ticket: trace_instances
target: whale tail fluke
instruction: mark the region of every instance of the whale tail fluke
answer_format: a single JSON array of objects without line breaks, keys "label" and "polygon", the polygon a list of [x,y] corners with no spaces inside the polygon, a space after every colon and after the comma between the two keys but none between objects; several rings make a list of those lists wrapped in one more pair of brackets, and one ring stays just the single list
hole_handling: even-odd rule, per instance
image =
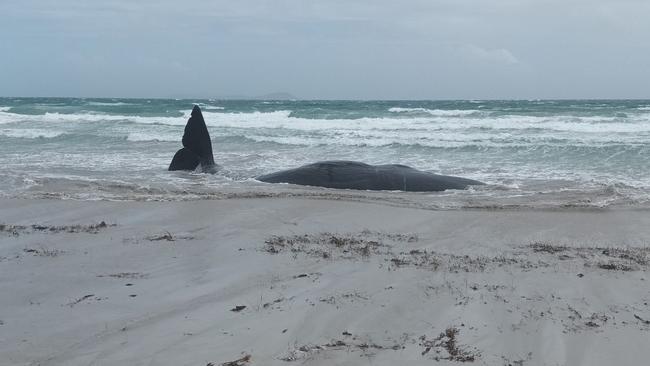
[{"label": "whale tail fluke", "polygon": [[216,171],[216,166],[213,155],[211,140],[203,117],[199,107],[195,105],[191,113],[191,115],[185,127],[182,143],[184,147],[177,151],[171,162],[168,170],[172,171],[179,170],[194,170],[200,166],[202,171],[212,173]]},{"label": "whale tail fluke", "polygon": [[199,166],[200,162],[200,157],[191,150],[184,147],[177,151],[172,160],[169,167],[168,171],[181,170],[195,170]]}]

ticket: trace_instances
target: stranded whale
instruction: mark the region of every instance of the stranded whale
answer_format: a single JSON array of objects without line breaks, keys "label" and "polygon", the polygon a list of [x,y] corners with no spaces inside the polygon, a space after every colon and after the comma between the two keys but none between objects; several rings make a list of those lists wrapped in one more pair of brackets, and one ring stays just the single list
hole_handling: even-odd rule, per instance
[{"label": "stranded whale", "polygon": [[[448,189],[464,189],[471,185],[482,185],[483,183],[474,180],[450,176],[438,175],[418,170],[407,166],[394,164],[388,165],[369,165],[364,163],[351,161],[323,161],[292,169],[259,176],[257,180],[269,183],[284,183],[331,188],[365,190],[395,190],[421,192],[432,191],[442,191]],[[194,170],[200,167],[203,172],[215,173],[218,167],[214,162],[210,137],[199,106],[194,106],[191,116],[186,125],[182,141],[184,147],[176,153],[170,165],[168,170]]]},{"label": "stranded whale", "polygon": [[194,170],[200,167],[203,172],[215,173],[217,170],[217,166],[214,161],[211,140],[204,120],[200,108],[195,105],[191,113],[191,115],[185,127],[182,139],[183,148],[177,151],[170,164],[168,171],[185,170]]},{"label": "stranded whale", "polygon": [[331,188],[366,190],[395,190],[419,192],[436,191],[442,191],[448,189],[464,189],[471,185],[482,185],[483,183],[474,180],[450,176],[438,175],[422,171],[403,165],[392,164],[388,165],[369,165],[364,163],[352,161],[323,161],[292,169],[264,175],[255,179],[270,183],[289,183],[301,185],[316,186]]}]

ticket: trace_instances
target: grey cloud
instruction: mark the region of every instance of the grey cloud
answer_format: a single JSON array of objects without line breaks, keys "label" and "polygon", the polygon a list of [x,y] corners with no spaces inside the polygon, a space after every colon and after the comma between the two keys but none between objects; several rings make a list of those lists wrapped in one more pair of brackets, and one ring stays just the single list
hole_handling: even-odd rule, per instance
[{"label": "grey cloud", "polygon": [[466,45],[461,48],[465,52],[471,57],[486,61],[507,64],[516,64],[520,61],[513,55],[511,51],[503,48],[497,48],[489,49],[481,47],[474,45]]},{"label": "grey cloud", "polygon": [[266,0],[218,1],[188,0],[96,1],[72,0],[2,0],[0,10],[5,19],[0,24],[0,95],[183,96],[257,95],[282,90],[304,98],[433,98],[647,98],[648,94],[650,50],[650,2],[643,0],[484,0],[415,0],[399,1],[373,0],[345,1]]}]

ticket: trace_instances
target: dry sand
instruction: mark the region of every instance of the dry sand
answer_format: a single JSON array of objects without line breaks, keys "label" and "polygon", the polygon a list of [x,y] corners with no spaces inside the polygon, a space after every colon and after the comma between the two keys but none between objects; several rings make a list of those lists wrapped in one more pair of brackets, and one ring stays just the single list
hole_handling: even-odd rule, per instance
[{"label": "dry sand", "polygon": [[240,199],[185,202],[91,202],[44,200],[0,200],[0,365],[407,365],[452,364],[505,365],[644,365],[650,358],[650,212],[642,210],[563,211],[432,211],[355,202],[287,198],[279,199]]}]

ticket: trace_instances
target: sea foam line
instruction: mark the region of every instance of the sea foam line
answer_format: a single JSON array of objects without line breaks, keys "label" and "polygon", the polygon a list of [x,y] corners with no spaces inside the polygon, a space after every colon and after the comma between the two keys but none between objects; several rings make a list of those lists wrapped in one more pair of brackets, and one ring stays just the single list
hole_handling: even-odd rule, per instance
[{"label": "sea foam line", "polygon": [[94,102],[90,101],[92,102],[87,102],[86,105],[93,106],[117,106],[134,105],[133,103],[117,102]]},{"label": "sea foam line", "polygon": [[[203,112],[207,125],[213,128],[265,128],[307,131],[339,130],[344,131],[377,130],[424,130],[433,131],[479,129],[494,130],[547,130],[563,132],[596,133],[623,133],[646,134],[650,133],[650,114],[641,114],[623,119],[614,117],[590,117],[563,115],[542,117],[538,116],[510,115],[495,117],[471,118],[426,117],[416,116],[410,118],[366,117],[354,119],[312,119],[293,116],[289,109],[270,112],[258,112],[235,113],[229,112]],[[43,115],[24,115],[7,112],[0,112],[0,124],[24,122],[66,123],[103,122],[107,121],[120,122],[130,122],[138,124],[156,124],[176,126],[184,126],[191,112],[186,109],[180,117],[151,117],[89,113],[65,114],[48,112]]]},{"label": "sea foam line", "polygon": [[0,131],[0,136],[4,136],[14,138],[40,139],[41,138],[52,138],[60,136],[64,134],[64,131],[47,130],[35,129],[4,129]]},{"label": "sea foam line", "polygon": [[394,113],[407,113],[420,112],[427,113],[433,116],[450,116],[448,117],[457,116],[466,116],[476,114],[482,112],[478,110],[452,110],[434,109],[420,108],[422,107],[415,108],[393,107],[388,109],[389,112]]}]

